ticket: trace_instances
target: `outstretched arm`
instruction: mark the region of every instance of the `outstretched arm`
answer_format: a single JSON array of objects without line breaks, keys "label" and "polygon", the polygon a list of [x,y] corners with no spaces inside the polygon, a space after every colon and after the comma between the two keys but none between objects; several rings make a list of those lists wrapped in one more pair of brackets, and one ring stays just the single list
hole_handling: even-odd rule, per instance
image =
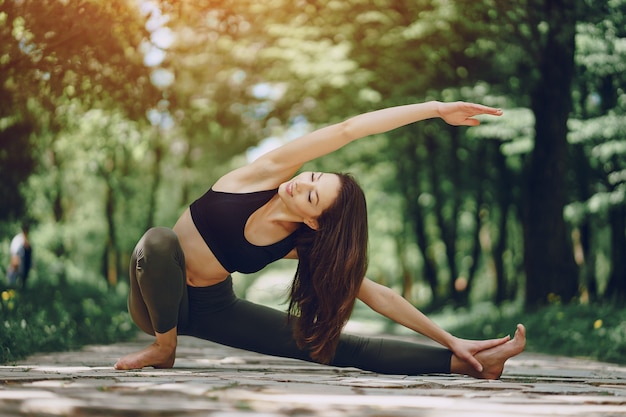
[{"label": "outstretched arm", "polygon": [[452,125],[476,126],[480,122],[473,117],[481,114],[502,115],[501,110],[477,104],[461,102],[445,103],[434,101],[387,108],[358,115],[337,124],[320,129],[295,140],[268,154],[268,158],[273,159],[275,163],[282,165],[301,165],[309,161],[332,152],[355,140],[368,136],[389,131],[419,121],[439,117]]},{"label": "outstretched arm", "polygon": [[375,134],[386,132],[415,122],[438,117],[452,125],[465,126],[477,126],[480,122],[474,117],[480,115],[502,115],[502,110],[474,103],[458,102],[444,103],[436,101],[391,107],[358,115],[339,123],[328,126],[307,134],[284,145],[266,154],[253,163],[253,171],[255,176],[266,174],[272,177],[291,177],[304,163],[330,153],[358,139]]},{"label": "outstretched arm", "polygon": [[478,352],[507,342],[510,337],[480,341],[474,341],[457,338],[441,328],[402,297],[391,289],[365,278],[357,297],[375,311],[390,319],[435,341],[449,349],[458,357],[467,362],[478,371],[482,373],[482,364],[474,357]]}]

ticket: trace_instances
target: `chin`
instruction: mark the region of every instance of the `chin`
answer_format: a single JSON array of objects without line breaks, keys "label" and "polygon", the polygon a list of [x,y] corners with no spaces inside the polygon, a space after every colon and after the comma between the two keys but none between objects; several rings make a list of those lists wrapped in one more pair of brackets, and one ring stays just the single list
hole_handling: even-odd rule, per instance
[{"label": "chin", "polygon": [[280,184],[277,191],[277,196],[278,194],[279,198],[284,199],[289,196],[288,195],[286,189],[287,183],[284,183]]}]

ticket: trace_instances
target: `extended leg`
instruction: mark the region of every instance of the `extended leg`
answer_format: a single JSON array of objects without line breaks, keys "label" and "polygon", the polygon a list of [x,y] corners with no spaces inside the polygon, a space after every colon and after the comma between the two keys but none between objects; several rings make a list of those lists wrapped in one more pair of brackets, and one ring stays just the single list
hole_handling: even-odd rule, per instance
[{"label": "extended leg", "polygon": [[[459,359],[445,348],[400,340],[388,337],[384,338],[361,337],[352,335],[343,334],[337,349],[336,354],[330,365],[342,367],[352,367],[384,374],[418,375],[430,373],[456,373],[486,379],[495,379],[499,378],[508,359],[521,353],[525,347],[525,328],[519,324],[514,339],[504,344],[478,353],[476,357],[484,367],[483,372],[479,373],[469,364]],[[263,306],[257,305],[244,300],[237,300],[232,306],[203,319],[205,333],[198,336],[206,339],[231,346],[270,355],[312,361],[307,352],[298,348],[293,338],[291,327],[287,324],[285,313]]]},{"label": "extended leg", "polygon": [[[193,318],[189,328],[191,335],[241,349],[271,355],[312,361],[307,352],[298,348],[293,338],[291,326],[287,324],[286,313],[236,298],[232,291],[230,279],[216,286],[203,288],[189,288],[190,311]],[[342,335],[335,357],[331,365],[345,367],[355,367],[380,373],[395,374],[403,374],[446,373],[450,372],[451,352],[443,348],[385,338],[370,338],[347,335]]]}]

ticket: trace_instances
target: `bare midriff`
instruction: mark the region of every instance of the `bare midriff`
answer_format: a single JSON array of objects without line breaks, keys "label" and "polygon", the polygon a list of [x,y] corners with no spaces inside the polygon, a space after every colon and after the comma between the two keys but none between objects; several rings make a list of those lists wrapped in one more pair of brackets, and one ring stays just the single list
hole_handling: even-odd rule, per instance
[{"label": "bare midriff", "polygon": [[214,285],[224,280],[228,277],[229,273],[219,262],[198,231],[191,217],[190,209],[188,207],[178,220],[173,229],[177,235],[185,256],[186,274],[187,284],[195,287],[202,287]]}]

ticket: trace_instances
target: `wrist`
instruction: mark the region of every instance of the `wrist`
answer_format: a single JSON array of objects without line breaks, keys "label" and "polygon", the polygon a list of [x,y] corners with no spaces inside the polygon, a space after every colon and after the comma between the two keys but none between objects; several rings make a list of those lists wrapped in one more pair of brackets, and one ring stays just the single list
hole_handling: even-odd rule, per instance
[{"label": "wrist", "polygon": [[455,345],[458,340],[459,339],[448,332],[445,332],[443,336],[443,340],[441,344],[448,349],[453,351]]},{"label": "wrist", "polygon": [[439,101],[434,100],[430,102],[432,107],[433,107],[434,115],[433,117],[438,118],[443,118],[442,113],[442,106],[446,103]]},{"label": "wrist", "polygon": [[441,107],[444,103],[434,100],[429,101],[417,104],[419,111],[421,114],[420,120],[424,120],[436,118],[442,118]]}]

